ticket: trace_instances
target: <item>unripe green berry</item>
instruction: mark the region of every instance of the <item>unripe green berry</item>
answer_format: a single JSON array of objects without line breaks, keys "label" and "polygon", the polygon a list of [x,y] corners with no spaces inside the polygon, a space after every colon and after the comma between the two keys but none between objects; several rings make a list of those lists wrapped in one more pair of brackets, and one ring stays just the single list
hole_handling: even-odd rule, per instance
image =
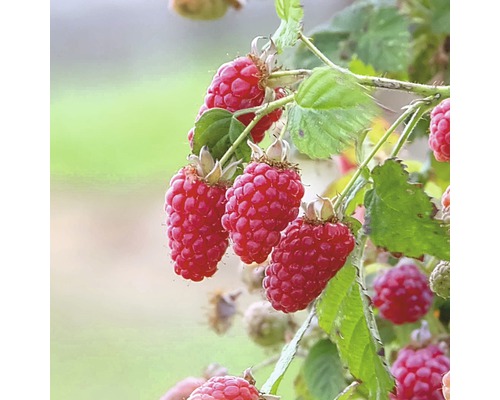
[{"label": "unripe green berry", "polygon": [[194,20],[209,20],[218,19],[224,16],[227,10],[229,5],[226,0],[170,0],[170,8],[182,16]]},{"label": "unripe green berry", "polygon": [[430,287],[433,292],[439,296],[448,299],[450,296],[450,263],[446,261],[441,261],[435,268],[431,274],[429,279],[430,283]]},{"label": "unripe green berry", "polygon": [[287,332],[291,329],[294,324],[290,316],[278,311],[274,310],[271,304],[267,301],[258,301],[250,305],[245,312],[244,317],[247,332],[250,338],[256,343],[262,346],[270,346],[277,345],[284,342],[286,338]]}]

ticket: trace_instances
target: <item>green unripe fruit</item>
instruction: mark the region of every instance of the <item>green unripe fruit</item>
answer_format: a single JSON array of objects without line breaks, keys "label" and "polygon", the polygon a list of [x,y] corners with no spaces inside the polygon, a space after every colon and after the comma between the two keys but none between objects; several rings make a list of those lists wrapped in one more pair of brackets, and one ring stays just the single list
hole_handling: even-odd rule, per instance
[{"label": "green unripe fruit", "polygon": [[245,312],[244,317],[247,332],[250,338],[256,343],[262,346],[270,346],[277,345],[284,342],[286,338],[287,332],[291,329],[294,324],[290,316],[278,311],[274,310],[271,304],[267,301],[258,301],[250,305]]},{"label": "green unripe fruit", "polygon": [[229,2],[226,0],[170,0],[170,8],[182,16],[188,18],[195,20],[211,20],[218,19],[224,16],[229,6]]},{"label": "green unripe fruit", "polygon": [[446,299],[450,298],[450,263],[446,261],[441,261],[435,268],[431,274],[429,279],[430,283],[430,287],[433,292],[439,296]]}]

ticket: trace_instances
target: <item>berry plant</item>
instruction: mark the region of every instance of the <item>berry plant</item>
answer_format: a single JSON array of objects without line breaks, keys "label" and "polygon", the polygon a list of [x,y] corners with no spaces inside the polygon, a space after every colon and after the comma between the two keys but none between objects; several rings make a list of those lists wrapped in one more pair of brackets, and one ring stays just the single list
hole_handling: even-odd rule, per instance
[{"label": "berry plant", "polygon": [[[297,397],[304,400],[379,399],[416,400],[450,398],[450,173],[449,3],[445,0],[357,1],[308,35],[303,28],[304,9],[298,0],[275,0],[275,8],[281,23],[272,37],[258,37],[251,42],[251,53],[222,64],[213,78],[187,138],[188,163],[172,177],[165,196],[166,228],[170,256],[175,274],[193,282],[217,278],[217,269],[227,267],[224,256],[231,253],[242,262],[241,278],[246,288],[212,296],[209,326],[222,336],[236,319],[238,299],[244,294],[259,297],[242,315],[250,340],[274,354],[261,365],[275,365],[266,382],[255,382],[251,369],[230,373],[220,365],[201,377],[186,377],[164,395],[164,399],[252,400],[278,398],[281,382],[294,358],[304,358],[294,385]],[[244,2],[222,0],[212,1],[171,1],[172,10],[193,19],[220,19],[230,6],[241,11]],[[306,160],[318,165],[327,159],[330,179],[319,187],[307,181],[302,164]],[[384,106],[384,94],[404,91],[410,98],[400,113]],[[425,147],[425,157],[412,159],[412,146]],[[306,202],[307,193],[315,196]]]}]

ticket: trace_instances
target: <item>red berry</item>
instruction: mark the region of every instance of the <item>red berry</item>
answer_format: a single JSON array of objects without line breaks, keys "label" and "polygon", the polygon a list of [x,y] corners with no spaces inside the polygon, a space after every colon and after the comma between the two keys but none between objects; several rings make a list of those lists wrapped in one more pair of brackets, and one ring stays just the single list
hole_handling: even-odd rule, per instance
[{"label": "red berry", "polygon": [[263,263],[271,252],[273,247],[277,245],[280,239],[280,232],[292,221],[297,217],[301,200],[304,194],[304,189],[299,174],[285,163],[275,166],[271,163],[253,161],[245,168],[244,173],[236,178],[233,187],[229,188],[226,194],[227,203],[225,213],[222,219],[222,225],[229,232],[234,251],[246,265],[253,262]]},{"label": "red berry", "polygon": [[189,397],[188,400],[258,400],[260,396],[258,390],[251,384],[243,378],[232,376],[217,376],[210,379],[193,392]]},{"label": "red berry", "polygon": [[[207,91],[204,102],[198,113],[197,120],[207,109],[220,108],[233,112],[262,105],[265,99],[265,89],[264,82],[267,77],[268,72],[263,62],[256,57],[248,56],[244,56],[236,59],[220,66],[213,79]],[[266,131],[281,117],[282,109],[280,108],[264,116],[252,130],[251,135],[254,142],[259,143],[264,139]],[[255,116],[254,113],[240,115],[238,118],[244,125],[248,125]],[[278,99],[284,96],[284,92],[282,88],[275,88],[275,98]],[[192,139],[190,141],[192,147]]]},{"label": "red berry", "polygon": [[443,162],[450,162],[450,98],[444,100],[431,111],[430,126],[429,147],[433,150],[436,160]]},{"label": "red berry", "polygon": [[228,234],[222,227],[220,220],[224,212],[226,186],[222,184],[211,185],[204,181],[198,174],[195,167],[188,166],[183,168],[171,179],[170,186],[166,194],[165,210],[167,214],[167,233],[175,272],[183,278],[198,281],[211,276],[216,272],[218,263],[224,254],[228,246]]},{"label": "red berry", "polygon": [[432,305],[433,295],[429,287],[428,278],[422,273],[418,269],[415,264],[403,264],[389,270],[375,279],[374,284],[375,295],[373,299],[374,306],[378,307],[381,316],[397,325],[417,321],[427,313]]},{"label": "red berry", "polygon": [[206,382],[206,379],[203,378],[187,377],[176,384],[163,395],[159,400],[185,400],[189,397],[192,392]]},{"label": "red berry", "polygon": [[275,309],[288,313],[305,309],[322,291],[326,286],[328,282],[342,267],[355,245],[355,239],[348,227],[342,223],[310,221],[304,218],[298,218],[286,228],[283,234],[283,238],[271,255],[271,263],[266,269],[266,274],[263,284],[267,297]]},{"label": "red berry", "polygon": [[396,380],[397,395],[392,397],[395,400],[444,400],[442,389],[442,379],[444,374],[450,370],[450,360],[436,345],[430,345],[426,347],[418,349],[407,347],[399,351],[397,358],[392,366],[391,371]]}]

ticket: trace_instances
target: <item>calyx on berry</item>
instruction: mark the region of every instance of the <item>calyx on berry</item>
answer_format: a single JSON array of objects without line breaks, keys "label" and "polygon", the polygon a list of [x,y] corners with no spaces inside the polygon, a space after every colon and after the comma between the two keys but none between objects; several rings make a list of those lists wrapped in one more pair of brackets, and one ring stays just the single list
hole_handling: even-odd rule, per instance
[{"label": "calyx on berry", "polygon": [[224,168],[220,165],[219,160],[215,161],[209,151],[207,146],[203,146],[200,151],[200,154],[197,156],[193,154],[189,155],[188,159],[195,168],[200,178],[209,184],[216,184],[219,182],[226,182],[230,180],[236,171],[237,167],[241,161],[235,161],[230,163]]},{"label": "calyx on berry", "polygon": [[305,211],[305,218],[309,223],[313,223],[320,222],[318,223],[329,222],[339,222],[339,215],[335,212],[333,203],[330,199],[322,197],[317,197],[319,198],[309,203],[303,203],[302,206]]},{"label": "calyx on berry", "polygon": [[266,162],[271,165],[280,166],[279,164],[287,164],[282,166],[288,167],[288,158],[290,151],[290,146],[287,141],[278,138],[264,151],[261,147],[249,140],[247,142],[248,146],[252,149],[252,154],[251,156],[253,160]]}]

